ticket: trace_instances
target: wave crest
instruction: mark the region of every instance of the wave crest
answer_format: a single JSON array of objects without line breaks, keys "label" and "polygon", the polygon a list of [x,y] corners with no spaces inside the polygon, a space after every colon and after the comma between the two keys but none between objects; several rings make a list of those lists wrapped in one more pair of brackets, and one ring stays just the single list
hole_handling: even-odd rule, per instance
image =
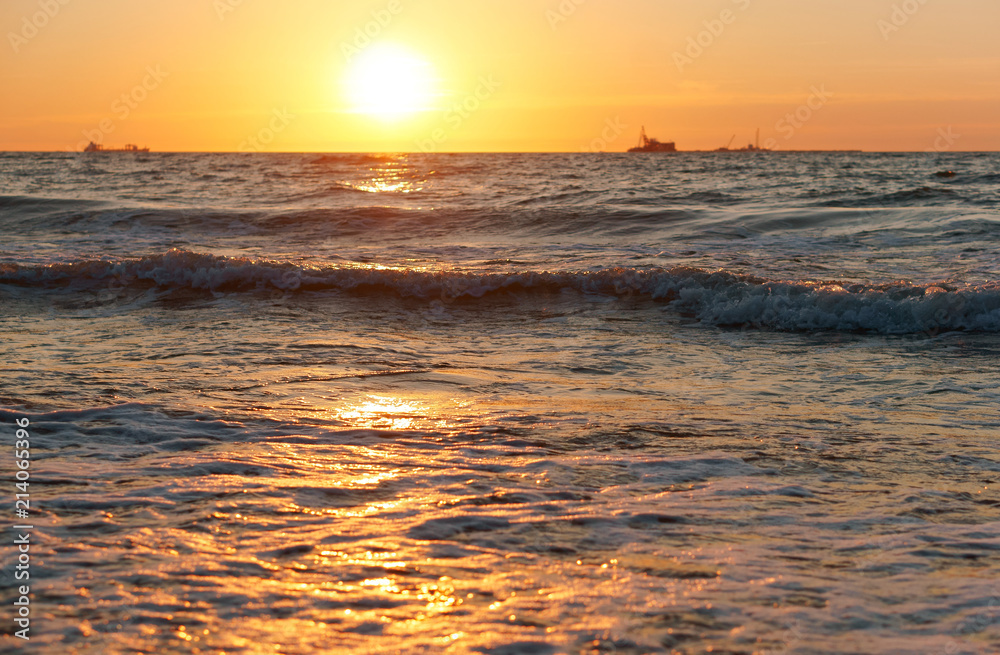
[{"label": "wave crest", "polygon": [[272,260],[224,257],[174,249],[162,254],[123,260],[94,260],[39,266],[0,263],[0,284],[84,290],[112,285],[122,288],[188,289],[227,293],[272,289],[295,293],[331,290],[371,296],[385,295],[425,300],[474,300],[497,294],[532,294],[571,293],[642,299],[663,303],[678,313],[714,326],[759,328],[794,331],[828,330],[896,334],[961,330],[1000,332],[1000,285],[993,283],[976,286],[929,285],[919,286],[903,282],[879,285],[773,280],[721,270],[713,271],[689,267],[661,268],[619,268],[581,272],[518,271],[497,273],[434,272],[396,269],[336,266],[310,267]]}]

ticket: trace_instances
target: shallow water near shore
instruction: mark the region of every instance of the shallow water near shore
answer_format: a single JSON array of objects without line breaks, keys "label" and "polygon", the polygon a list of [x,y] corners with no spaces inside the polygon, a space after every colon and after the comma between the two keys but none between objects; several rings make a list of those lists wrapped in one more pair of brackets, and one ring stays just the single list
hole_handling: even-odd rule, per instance
[{"label": "shallow water near shore", "polygon": [[[399,653],[996,653],[1000,648],[999,360],[1000,356],[997,154],[543,155],[75,155],[0,153],[0,345],[6,373],[0,385],[0,419],[12,439],[17,417],[31,420],[32,640],[2,637],[5,650],[41,653]],[[13,552],[3,549],[3,605],[14,602]]]}]

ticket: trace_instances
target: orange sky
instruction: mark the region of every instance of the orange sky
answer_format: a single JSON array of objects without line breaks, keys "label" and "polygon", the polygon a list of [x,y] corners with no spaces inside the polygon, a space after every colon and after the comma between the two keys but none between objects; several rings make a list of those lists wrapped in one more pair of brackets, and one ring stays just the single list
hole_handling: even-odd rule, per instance
[{"label": "orange sky", "polygon": [[[759,126],[762,143],[779,149],[854,148],[869,150],[1000,150],[1000,2],[990,0],[192,0],[3,0],[0,4],[4,43],[0,45],[0,150],[64,150],[78,148],[92,136],[113,147],[132,141],[159,151],[414,151],[540,151],[623,150],[635,144],[642,123],[653,137],[676,140],[680,149],[715,149],[737,134],[734,145],[745,145]],[[345,81],[360,57],[390,45],[411,53],[432,74],[431,105],[389,117],[356,111]],[[366,26],[375,36],[369,45],[355,38]],[[388,103],[407,109],[388,89]]]}]

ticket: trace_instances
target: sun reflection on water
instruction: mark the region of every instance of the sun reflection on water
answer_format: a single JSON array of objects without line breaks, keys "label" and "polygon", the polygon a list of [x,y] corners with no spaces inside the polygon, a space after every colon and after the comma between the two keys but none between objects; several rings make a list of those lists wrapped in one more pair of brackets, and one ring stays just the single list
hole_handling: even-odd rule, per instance
[{"label": "sun reflection on water", "polygon": [[369,394],[325,411],[326,416],[342,423],[348,428],[394,431],[430,430],[441,431],[450,431],[467,422],[467,403],[447,395],[439,394],[421,394],[416,397],[408,397]]},{"label": "sun reflection on water", "polygon": [[371,396],[365,401],[345,408],[336,413],[337,417],[358,427],[377,429],[406,430],[411,429],[417,420],[427,415],[426,408],[415,402],[408,402],[398,398],[383,396]]},{"label": "sun reflection on water", "polygon": [[426,180],[417,175],[414,169],[401,160],[384,163],[378,166],[374,166],[369,169],[370,177],[349,185],[356,190],[371,193],[410,193],[422,191]]},{"label": "sun reflection on water", "polygon": [[392,192],[409,193],[422,190],[422,187],[417,187],[413,183],[403,180],[396,180],[389,178],[373,178],[364,182],[352,185],[356,190],[372,193],[385,193]]}]

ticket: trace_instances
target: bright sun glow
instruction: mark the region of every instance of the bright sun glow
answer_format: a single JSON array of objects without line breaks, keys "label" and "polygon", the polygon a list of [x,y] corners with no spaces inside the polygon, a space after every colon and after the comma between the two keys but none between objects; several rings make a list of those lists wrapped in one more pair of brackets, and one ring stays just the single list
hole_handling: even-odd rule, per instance
[{"label": "bright sun glow", "polygon": [[353,111],[387,119],[394,119],[432,108],[435,92],[435,82],[431,65],[397,46],[381,45],[372,45],[354,59],[346,77],[346,93]]}]

